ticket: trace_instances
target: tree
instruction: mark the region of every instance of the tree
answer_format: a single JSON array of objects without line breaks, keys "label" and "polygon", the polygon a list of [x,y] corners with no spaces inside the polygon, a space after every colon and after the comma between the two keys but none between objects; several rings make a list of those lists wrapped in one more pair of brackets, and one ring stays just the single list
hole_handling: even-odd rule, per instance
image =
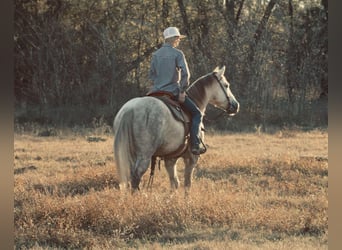
[{"label": "tree", "polygon": [[327,64],[328,49],[327,38],[328,0],[317,1],[301,0],[278,1],[274,0],[265,1],[261,0],[247,1],[243,0],[209,1],[160,0],[146,1],[120,0],[40,1],[15,0],[14,54],[15,62],[15,95],[17,108],[26,103],[45,112],[40,112],[41,116],[55,114],[51,109],[65,110],[61,114],[69,114],[71,109],[82,115],[82,120],[89,120],[106,108],[109,120],[125,101],[133,97],[144,95],[151,84],[148,76],[151,54],[163,43],[162,32],[167,26],[177,26],[188,37],[179,45],[187,56],[191,74],[191,81],[209,72],[217,66],[227,65],[226,75],[236,96],[241,100],[246,120],[260,121],[260,116],[265,121],[270,117],[279,117],[279,121],[289,119],[288,102],[300,107],[295,115],[308,114],[307,110],[314,97],[323,97],[328,95]]}]

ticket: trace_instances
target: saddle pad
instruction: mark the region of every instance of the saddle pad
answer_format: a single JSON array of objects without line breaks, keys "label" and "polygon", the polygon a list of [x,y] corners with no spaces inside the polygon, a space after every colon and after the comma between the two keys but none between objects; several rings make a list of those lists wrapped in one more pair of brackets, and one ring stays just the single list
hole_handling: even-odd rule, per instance
[{"label": "saddle pad", "polygon": [[152,93],[153,94],[148,94],[148,96],[151,96],[159,99],[163,101],[168,107],[175,118],[175,119],[185,123],[185,124],[190,123],[191,119],[189,114],[182,109],[180,104],[177,102],[171,99],[169,95],[156,94]]}]

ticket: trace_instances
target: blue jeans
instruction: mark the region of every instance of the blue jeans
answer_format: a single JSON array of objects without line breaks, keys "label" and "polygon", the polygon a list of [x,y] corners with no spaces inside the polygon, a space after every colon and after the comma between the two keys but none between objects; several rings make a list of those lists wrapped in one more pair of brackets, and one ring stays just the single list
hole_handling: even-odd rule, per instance
[{"label": "blue jeans", "polygon": [[[202,114],[201,112],[195,103],[187,96],[186,95],[184,103],[181,103],[181,105],[185,110],[191,114],[191,118],[190,137],[190,141],[192,146],[201,144],[200,137],[200,128],[202,120]],[[176,98],[177,98],[178,101],[178,95]]]}]

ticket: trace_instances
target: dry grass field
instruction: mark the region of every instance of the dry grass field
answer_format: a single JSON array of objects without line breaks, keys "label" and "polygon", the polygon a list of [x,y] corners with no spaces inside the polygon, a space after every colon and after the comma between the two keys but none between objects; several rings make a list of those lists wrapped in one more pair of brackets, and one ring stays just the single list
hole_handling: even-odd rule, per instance
[{"label": "dry grass field", "polygon": [[[71,131],[58,131],[52,136],[39,136],[35,133],[16,132],[14,136],[14,197],[15,249],[223,249],[328,249],[328,131],[315,130],[307,132],[286,130],[272,134],[254,133],[221,134],[213,133],[206,133],[206,142],[209,146],[207,153],[200,157],[198,168],[194,172],[193,185],[189,196],[185,196],[183,185],[175,192],[170,191],[168,178],[162,162],[160,171],[157,167],[152,190],[144,189],[149,177],[149,171],[144,176],[141,184],[142,190],[135,195],[119,193],[118,180],[112,151],[113,137],[107,133],[93,135],[89,132],[78,133]],[[181,159],[178,163],[179,176],[182,184],[184,167]]]}]

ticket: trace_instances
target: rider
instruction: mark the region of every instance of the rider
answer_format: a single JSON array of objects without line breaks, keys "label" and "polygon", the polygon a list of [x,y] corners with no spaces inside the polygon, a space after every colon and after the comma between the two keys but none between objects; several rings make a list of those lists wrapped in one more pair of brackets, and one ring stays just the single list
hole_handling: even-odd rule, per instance
[{"label": "rider", "polygon": [[206,150],[203,146],[200,139],[200,128],[203,116],[201,112],[194,102],[187,96],[185,91],[189,84],[190,73],[188,67],[185,57],[182,51],[175,48],[179,45],[180,39],[187,37],[180,34],[178,28],[174,27],[168,27],[163,31],[164,39],[164,45],[153,53],[151,63],[149,75],[154,84],[152,88],[151,92],[165,91],[171,93],[174,100],[178,101],[191,115],[192,119],[190,131],[191,152],[196,155],[203,154]]}]

